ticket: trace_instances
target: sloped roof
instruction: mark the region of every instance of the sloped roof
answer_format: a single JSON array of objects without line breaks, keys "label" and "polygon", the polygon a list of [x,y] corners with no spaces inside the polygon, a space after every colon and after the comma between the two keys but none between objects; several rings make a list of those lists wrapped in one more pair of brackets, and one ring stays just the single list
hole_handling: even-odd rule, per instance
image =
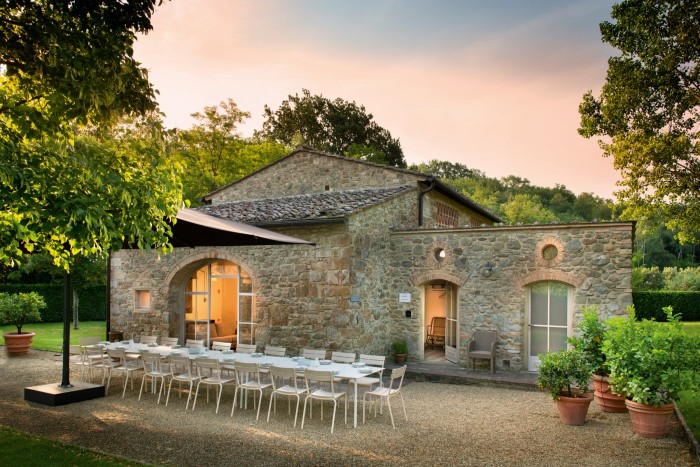
[{"label": "sloped roof", "polygon": [[393,197],[416,189],[416,185],[406,185],[401,187],[335,191],[302,195],[255,200],[224,203],[199,207],[197,210],[213,216],[256,225],[263,225],[296,221],[328,221],[345,217],[350,214],[382,202]]}]

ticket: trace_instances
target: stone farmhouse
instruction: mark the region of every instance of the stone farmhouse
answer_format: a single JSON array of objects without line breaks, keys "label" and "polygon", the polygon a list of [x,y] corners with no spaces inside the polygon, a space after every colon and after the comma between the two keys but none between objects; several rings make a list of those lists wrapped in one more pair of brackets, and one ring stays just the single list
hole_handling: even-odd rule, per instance
[{"label": "stone farmhouse", "polygon": [[245,223],[313,242],[309,245],[247,246],[178,248],[166,256],[137,250],[122,250],[112,254],[110,270],[110,329],[123,332],[127,339],[152,334],[205,339],[286,347],[295,356],[303,347],[391,355],[391,342],[401,337],[408,342],[410,360],[426,359],[426,330],[433,317],[445,317],[444,359],[467,367],[466,346],[475,330],[497,330],[496,363],[497,370],[524,371],[535,369],[538,353],[565,347],[566,337],[573,334],[583,306],[598,304],[602,317],[623,313],[631,302],[631,270],[634,222],[617,222],[503,226],[499,218],[433,176],[318,152],[301,146],[289,155],[205,196],[200,212]]}]

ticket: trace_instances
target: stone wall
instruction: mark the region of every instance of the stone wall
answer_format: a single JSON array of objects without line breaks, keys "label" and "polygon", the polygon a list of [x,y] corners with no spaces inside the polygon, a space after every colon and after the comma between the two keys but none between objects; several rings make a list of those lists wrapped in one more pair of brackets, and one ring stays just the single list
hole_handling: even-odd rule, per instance
[{"label": "stone wall", "polygon": [[[458,298],[460,364],[467,366],[466,343],[474,330],[496,330],[499,334],[497,365],[500,369],[522,370],[527,369],[528,285],[541,281],[555,281],[569,284],[573,292],[573,321],[569,324],[572,333],[580,317],[580,307],[597,304],[603,318],[611,315],[624,314],[627,306],[632,304],[631,287],[631,270],[633,222],[596,224],[496,227],[468,229],[407,231],[392,233],[390,246],[391,269],[385,276],[385,288],[393,292],[384,303],[384,310],[394,318],[396,336],[408,338],[412,358],[420,357],[425,332],[421,309],[421,300],[425,284],[432,280],[442,280],[459,285]],[[411,304],[399,304],[396,295],[400,292],[411,292],[413,300]],[[558,253],[554,258],[544,259],[543,252],[547,246],[556,246]],[[414,312],[411,319],[404,318],[404,311],[409,305]],[[436,250],[445,250],[445,259],[436,258]],[[493,266],[490,272],[485,269],[488,262]]]},{"label": "stone wall", "polygon": [[253,200],[305,194],[354,189],[398,187],[413,184],[426,177],[409,171],[371,164],[348,158],[299,149],[286,157],[273,163],[257,172],[241,179],[215,193],[209,197],[213,204],[225,202]]}]

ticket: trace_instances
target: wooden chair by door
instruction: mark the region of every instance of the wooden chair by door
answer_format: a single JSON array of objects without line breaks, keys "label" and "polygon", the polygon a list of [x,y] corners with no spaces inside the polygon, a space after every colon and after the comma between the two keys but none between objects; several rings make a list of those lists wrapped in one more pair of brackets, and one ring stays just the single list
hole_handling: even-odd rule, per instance
[{"label": "wooden chair by door", "polygon": [[432,349],[435,344],[445,346],[445,329],[446,317],[433,317],[431,320],[431,324],[427,326],[427,330],[426,347],[429,343]]}]

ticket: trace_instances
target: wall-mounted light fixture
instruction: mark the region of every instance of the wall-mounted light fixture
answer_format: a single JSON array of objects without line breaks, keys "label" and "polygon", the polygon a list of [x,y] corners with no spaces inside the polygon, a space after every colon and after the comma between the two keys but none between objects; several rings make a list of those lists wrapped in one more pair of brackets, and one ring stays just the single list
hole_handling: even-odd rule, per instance
[{"label": "wall-mounted light fixture", "polygon": [[489,277],[492,275],[493,269],[496,265],[490,261],[488,261],[484,264],[483,275],[485,277]]}]

